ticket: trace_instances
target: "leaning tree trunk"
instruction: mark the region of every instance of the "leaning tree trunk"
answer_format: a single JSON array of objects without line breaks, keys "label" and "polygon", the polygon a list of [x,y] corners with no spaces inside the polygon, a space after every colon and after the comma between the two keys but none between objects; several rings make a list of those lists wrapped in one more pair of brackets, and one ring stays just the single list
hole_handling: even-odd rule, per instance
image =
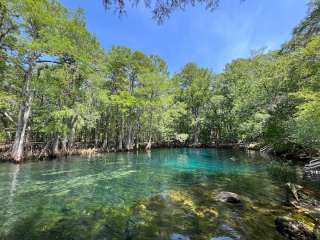
[{"label": "leaning tree trunk", "polygon": [[14,141],[11,152],[11,157],[14,162],[18,163],[22,161],[24,157],[24,143],[26,130],[31,111],[32,98],[31,83],[32,67],[29,67],[29,69],[27,73],[26,71],[25,78],[25,83],[23,90],[23,94],[24,98],[21,104],[19,112],[17,125],[16,128],[16,132]]},{"label": "leaning tree trunk", "polygon": [[152,141],[151,137],[150,137],[146,147],[145,149],[147,150],[151,150],[152,145]]},{"label": "leaning tree trunk", "polygon": [[33,98],[32,94],[31,83],[33,75],[33,71],[36,64],[36,61],[39,56],[37,53],[33,53],[28,60],[28,69],[24,73],[24,83],[22,91],[22,102],[20,106],[18,118],[16,128],[16,132],[14,142],[11,151],[11,159],[16,163],[21,162],[25,156],[24,155],[24,145],[26,130],[31,111],[32,100]]}]

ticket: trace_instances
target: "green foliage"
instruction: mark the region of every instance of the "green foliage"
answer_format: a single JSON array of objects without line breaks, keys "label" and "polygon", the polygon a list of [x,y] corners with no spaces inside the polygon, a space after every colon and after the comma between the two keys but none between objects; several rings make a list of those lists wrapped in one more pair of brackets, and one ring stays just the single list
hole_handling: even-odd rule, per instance
[{"label": "green foliage", "polygon": [[320,96],[319,92],[314,92],[302,91],[297,94],[298,97],[302,97],[305,101],[297,107],[299,111],[295,115],[293,128],[292,131],[292,136],[295,141],[300,144],[306,147],[320,148]]},{"label": "green foliage", "polygon": [[254,141],[262,138],[262,135],[267,121],[270,116],[268,113],[262,112],[256,112],[253,117],[246,121],[247,122],[240,123],[239,127],[240,135],[242,141]]},{"label": "green foliage", "polygon": [[272,145],[278,150],[285,151],[291,145],[319,148],[320,114],[319,110],[320,100],[320,38],[316,22],[319,16],[319,6],[315,5],[302,23],[295,29],[293,39],[279,51],[265,52],[262,49],[247,59],[236,59],[226,66],[223,73],[215,74],[208,69],[189,63],[173,76],[169,74],[166,62],[157,55],[150,55],[121,46],[114,46],[106,52],[100,46],[96,38],[87,30],[82,9],[71,11],[56,0],[33,0],[17,1],[0,0],[0,11],[3,21],[0,25],[0,72],[0,117],[1,139],[12,140],[13,130],[17,126],[19,111],[23,110],[27,98],[32,99],[31,115],[28,123],[31,130],[31,140],[45,142],[60,136],[70,147],[76,141],[99,147],[132,149],[134,144],[151,141],[156,142],[171,142],[175,141],[188,144],[249,142],[257,141]]},{"label": "green foliage", "polygon": [[178,142],[183,143],[184,143],[188,140],[189,136],[188,134],[182,134],[184,133],[180,134],[176,134],[175,138]]},{"label": "green foliage", "polygon": [[183,130],[180,125],[187,116],[188,114],[186,109],[186,105],[184,103],[180,102],[173,103],[171,102],[163,113],[161,117],[160,127],[160,131],[162,136],[165,141],[170,142],[174,140],[176,140],[180,142],[185,142],[189,139],[189,135],[185,133],[178,133]]}]

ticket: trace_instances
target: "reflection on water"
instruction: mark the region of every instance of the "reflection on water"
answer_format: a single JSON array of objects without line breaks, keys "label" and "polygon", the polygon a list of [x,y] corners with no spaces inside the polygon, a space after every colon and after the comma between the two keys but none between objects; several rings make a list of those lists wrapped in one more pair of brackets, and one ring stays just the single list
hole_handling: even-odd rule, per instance
[{"label": "reflection on water", "polygon": [[12,201],[13,200],[16,189],[17,183],[17,177],[19,173],[20,167],[20,165],[11,165],[13,169],[12,174],[12,178],[11,183],[10,190],[9,205],[11,205]]},{"label": "reflection on water", "polygon": [[[124,153],[110,154],[92,157],[73,157],[68,159],[39,162],[30,162],[22,165],[0,164],[0,239],[145,239],[169,239],[179,235],[183,239],[218,239],[222,237],[229,239],[281,239],[274,227],[274,217],[287,211],[282,205],[285,198],[283,184],[290,181],[301,184],[315,191],[317,184],[303,180],[300,167],[290,165],[262,158],[256,154],[227,150],[205,149],[164,149],[155,150],[150,153]],[[213,198],[221,191],[230,191],[239,194],[243,200],[241,206],[217,203]]]}]

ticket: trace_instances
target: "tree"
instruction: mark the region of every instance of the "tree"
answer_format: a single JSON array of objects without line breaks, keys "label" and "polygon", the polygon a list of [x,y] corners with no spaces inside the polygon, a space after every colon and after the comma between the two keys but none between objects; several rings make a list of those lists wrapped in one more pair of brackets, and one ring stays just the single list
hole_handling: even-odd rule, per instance
[{"label": "tree", "polygon": [[[15,139],[13,145],[11,155],[12,159],[16,162],[20,162],[24,157],[24,148],[25,134],[30,116],[34,93],[33,84],[39,79],[41,72],[49,64],[60,64],[69,63],[77,60],[81,61],[87,59],[88,53],[80,50],[85,49],[83,44],[92,37],[87,32],[81,17],[81,12],[77,12],[71,15],[61,4],[56,1],[42,0],[28,0],[23,2],[17,1],[21,23],[19,24],[20,38],[17,43],[16,52],[16,57],[14,61],[15,66],[19,69],[18,75],[22,76],[21,103],[17,123]],[[82,38],[83,42],[77,40]],[[38,8],[38,12],[33,10]],[[95,44],[95,47],[99,45]]]},{"label": "tree", "polygon": [[7,0],[1,0],[0,3],[0,74],[3,74],[4,70],[6,66],[5,64],[7,60],[8,55],[7,54],[8,50],[12,49],[15,43],[16,39],[14,34],[16,33],[17,29],[17,24],[15,20],[17,16],[16,10],[13,5],[12,3],[11,3]]},{"label": "tree", "polygon": [[[178,1],[172,0],[168,1],[156,0],[154,1],[148,0],[143,2],[145,7],[151,9],[153,15],[153,19],[157,21],[160,25],[162,23],[172,15],[172,13],[178,10],[185,10],[189,6],[204,5],[206,10],[213,11],[219,6],[220,0],[184,0]],[[104,0],[102,1],[106,9],[114,8],[121,15],[125,13],[126,5],[130,3],[134,6],[138,6],[140,2],[139,0],[127,3],[124,1],[116,0],[118,1]],[[245,0],[240,0],[241,3]]]},{"label": "tree", "polygon": [[[286,46],[277,51],[266,52],[259,50],[247,59],[237,59],[226,65],[222,73],[216,74],[193,63],[186,64],[181,70],[172,76],[169,74],[166,62],[157,55],[150,55],[121,46],[115,46],[105,53],[96,38],[87,31],[82,10],[70,11],[55,0],[40,0],[12,1],[0,0],[0,46],[1,50],[0,85],[0,140],[9,142],[13,140],[12,132],[16,131],[11,151],[11,159],[16,162],[21,162],[33,148],[38,157],[77,153],[81,148],[92,148],[110,151],[139,149],[139,143],[144,144],[146,149],[150,149],[153,143],[160,144],[202,144],[243,143],[258,142],[265,145],[272,145],[277,152],[286,152],[301,148],[319,148],[319,98],[320,40],[316,22],[318,5],[316,1],[309,14],[296,29],[292,39]],[[181,3],[185,8],[189,2],[180,2],[166,10],[168,15]]]},{"label": "tree", "polygon": [[318,0],[311,0],[309,3],[309,11],[307,16],[301,21],[299,25],[295,27],[293,31],[294,37],[299,37],[297,36],[304,37],[305,41],[307,41],[312,37],[320,34],[320,28],[319,24],[320,18],[320,1]]},{"label": "tree", "polygon": [[177,74],[178,81],[181,89],[178,96],[178,100],[185,103],[187,107],[188,111],[190,115],[190,119],[189,119],[192,131],[191,136],[192,134],[193,143],[197,145],[200,143],[199,138],[201,132],[201,128],[203,124],[204,114],[206,111],[207,104],[205,104],[209,101],[211,94],[211,90],[210,88],[213,74],[207,69],[200,68],[194,64],[188,64],[183,67],[181,72]]},{"label": "tree", "polygon": [[319,109],[320,103],[320,96],[319,92],[315,92],[301,91],[297,96],[304,99],[304,103],[298,106],[298,111],[295,116],[294,120],[294,124],[292,130],[292,137],[294,141],[303,146],[307,148],[310,147],[315,149],[320,148],[320,107]]}]

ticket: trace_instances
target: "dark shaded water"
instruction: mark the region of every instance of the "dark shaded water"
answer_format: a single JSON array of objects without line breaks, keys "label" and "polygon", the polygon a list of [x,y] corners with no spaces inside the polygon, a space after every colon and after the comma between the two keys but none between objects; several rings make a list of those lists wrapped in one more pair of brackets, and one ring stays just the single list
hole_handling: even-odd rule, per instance
[{"label": "dark shaded water", "polygon": [[[291,181],[302,185],[306,188],[318,193],[317,184],[303,179],[301,167],[270,160],[253,153],[228,150],[206,149],[163,149],[154,150],[150,153],[120,153],[89,157],[73,157],[69,159],[27,163],[22,165],[0,164],[0,239],[102,239],[172,239],[183,236],[187,239],[214,239],[221,236],[227,239],[283,239],[275,230],[274,221],[276,216],[290,214],[290,209],[284,207],[285,196],[284,183]],[[217,202],[214,197],[221,191],[233,191],[241,196],[242,204],[238,205]]]}]

